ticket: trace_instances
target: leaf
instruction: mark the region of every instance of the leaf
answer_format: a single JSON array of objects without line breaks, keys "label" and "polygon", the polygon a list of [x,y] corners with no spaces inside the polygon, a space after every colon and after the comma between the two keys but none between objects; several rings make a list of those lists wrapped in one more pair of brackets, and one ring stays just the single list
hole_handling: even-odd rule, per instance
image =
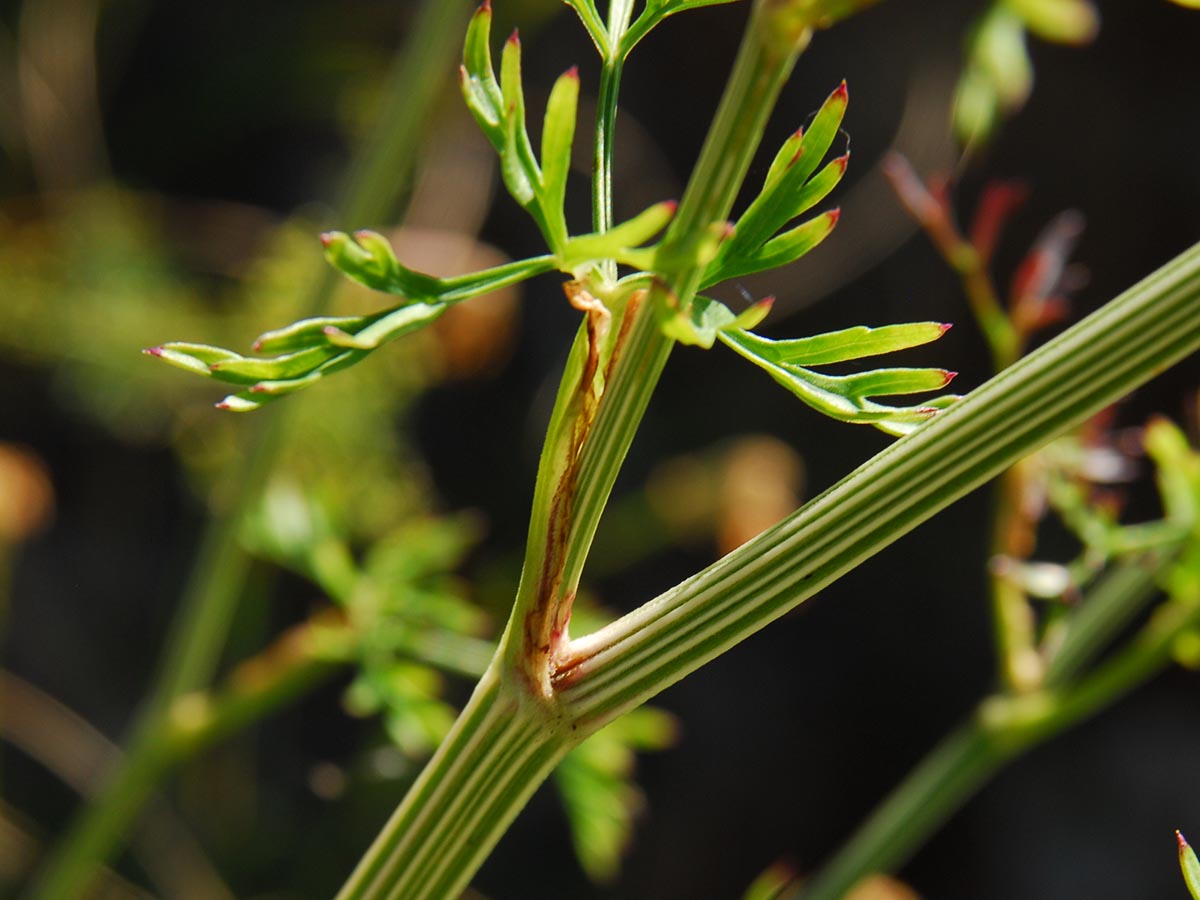
[{"label": "leaf", "polygon": [[942,337],[951,326],[934,322],[918,322],[875,327],[859,326],[804,338],[781,340],[772,340],[748,333],[741,339],[764,358],[773,362],[807,366],[823,365],[860,359],[911,348],[927,344]]},{"label": "leaf", "polygon": [[373,314],[362,316],[309,318],[263,334],[254,343],[255,351],[277,354],[264,358],[246,357],[226,349],[193,343],[169,343],[144,351],[173,365],[201,375],[249,388],[226,397],[217,407],[238,412],[254,411],[273,399],[302,389],[358,362],[381,345],[430,324],[444,313],[449,304],[516,283],[556,267],[554,256],[535,257],[444,280],[408,269],[398,262],[386,238],[373,232],[359,231],[352,237],[337,231],[322,236],[330,261],[351,278],[388,293],[415,298]]},{"label": "leaf", "polygon": [[142,352],[160,359],[174,366],[200,374],[206,377],[212,377],[211,364],[227,360],[241,358],[239,354],[220,348],[202,344],[183,342],[174,342],[147,349]]},{"label": "leaf", "polygon": [[837,212],[817,217],[781,235],[776,233],[826,197],[841,180],[848,164],[848,153],[832,161],[814,175],[839,132],[848,101],[846,85],[844,81],[825,101],[807,130],[801,129],[789,136],[773,160],[761,191],[737,221],[733,234],[722,245],[704,273],[702,288],[735,277],[777,267],[795,261],[827,236],[837,222]]},{"label": "leaf", "polygon": [[663,325],[667,335],[682,343],[707,349],[711,348],[720,332],[732,329],[745,329],[756,327],[768,314],[774,301],[773,297],[765,298],[736,315],[723,304],[715,299],[699,295],[693,301],[686,315],[681,311]]},{"label": "leaf", "polygon": [[342,232],[326,232],[320,236],[327,260],[346,276],[373,290],[411,298],[427,298],[436,296],[439,290],[439,279],[408,268],[399,263],[389,242],[383,235],[367,230],[358,230],[352,237]]},{"label": "leaf", "polygon": [[472,16],[464,43],[463,61],[460,69],[461,85],[466,103],[481,129],[497,149],[502,144],[504,109],[504,100],[498,83],[495,77],[490,48],[490,36],[492,17],[490,0],[486,1]]},{"label": "leaf", "polygon": [[561,246],[567,239],[567,228],[564,216],[564,206],[576,121],[578,99],[580,87],[577,68],[573,67],[555,81],[548,100],[544,119],[541,149],[542,179],[543,196],[547,213]]},{"label": "leaf", "polygon": [[220,361],[210,366],[213,376],[221,380],[249,384],[264,380],[283,380],[295,378],[310,373],[323,363],[338,355],[339,351],[336,347],[318,346],[288,354],[262,359],[239,357]]},{"label": "leaf", "polygon": [[744,331],[730,330],[718,332],[718,338],[741,355],[767,371],[775,380],[813,408],[841,421],[872,424],[892,434],[906,433],[957,399],[950,395],[919,405],[896,407],[874,402],[879,398],[940,389],[951,381],[955,373],[933,368],[888,368],[840,376],[823,374],[801,365],[799,361],[835,362],[853,359],[927,342],[941,336],[946,329],[935,323],[915,323],[907,326],[892,326],[888,329],[855,328],[795,341],[772,341]]},{"label": "leaf", "polygon": [[1179,860],[1185,883],[1193,900],[1200,900],[1200,861],[1182,834],[1177,829],[1176,834],[1178,845]]},{"label": "leaf", "polygon": [[647,242],[664,229],[674,215],[678,204],[674,201],[664,201],[649,207],[641,213],[601,234],[591,234],[572,237],[566,243],[560,256],[560,263],[564,269],[573,271],[590,262],[608,258],[624,261],[634,257],[632,250]]},{"label": "leaf", "polygon": [[619,718],[570,752],[554,772],[571,827],[572,841],[581,865],[592,880],[601,883],[612,880],[618,872],[621,856],[630,839],[635,817],[644,804],[644,797],[632,779],[636,750],[661,750],[674,743],[677,731],[675,720],[665,712],[651,707],[641,707]]},{"label": "leaf", "polygon": [[267,332],[259,336],[253,344],[253,350],[257,353],[284,352],[302,349],[327,343],[326,329],[334,328],[351,333],[356,332],[378,316],[361,316],[343,317],[323,316],[298,321],[282,328]]},{"label": "leaf", "polygon": [[779,267],[795,261],[815,248],[831,234],[840,219],[840,210],[834,209],[815,217],[776,237],[755,251],[744,255],[725,258],[719,256],[706,269],[701,284],[702,289],[723,281]]}]

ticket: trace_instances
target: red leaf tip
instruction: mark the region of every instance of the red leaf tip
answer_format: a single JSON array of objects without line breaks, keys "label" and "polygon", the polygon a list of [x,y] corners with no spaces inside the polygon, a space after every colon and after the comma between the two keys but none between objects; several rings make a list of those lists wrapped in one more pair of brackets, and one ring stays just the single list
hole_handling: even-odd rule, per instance
[{"label": "red leaf tip", "polygon": [[519,33],[519,29],[515,28],[514,29],[507,40],[508,44],[519,46],[520,42]]},{"label": "red leaf tip", "polygon": [[223,400],[214,404],[215,408],[223,410],[228,410],[232,407],[230,405],[227,401]]},{"label": "red leaf tip", "polygon": [[669,201],[664,201],[663,205],[669,212],[672,216],[677,210],[679,204],[677,200],[667,200]]},{"label": "red leaf tip", "polygon": [[320,241],[323,247],[328,248],[333,241],[335,236],[334,232],[325,232],[320,235]]},{"label": "red leaf tip", "polygon": [[957,377],[959,373],[957,371],[945,370],[941,370],[944,378],[943,387],[947,385]]},{"label": "red leaf tip", "polygon": [[939,337],[943,335],[949,331],[953,327],[953,323],[938,323],[939,333]]},{"label": "red leaf tip", "polygon": [[1176,829],[1175,834],[1178,846],[1181,851],[1187,850],[1190,846],[1182,834],[1180,830]]},{"label": "red leaf tip", "polygon": [[253,385],[248,389],[252,393],[265,393],[268,389],[260,383]]},{"label": "red leaf tip", "polygon": [[578,66],[573,64],[564,74],[565,77],[578,81],[579,77]]},{"label": "red leaf tip", "polygon": [[840,219],[841,213],[840,207],[835,207],[824,214],[829,221],[829,226],[831,229],[837,225]]},{"label": "red leaf tip", "polygon": [[843,102],[848,102],[848,89],[846,80],[844,78],[831,96]]},{"label": "red leaf tip", "polygon": [[491,0],[484,0],[476,11],[476,15],[490,15],[492,11],[492,7]]},{"label": "red leaf tip", "polygon": [[251,345],[252,352],[261,353],[263,344],[262,340],[257,340]]},{"label": "red leaf tip", "polygon": [[768,295],[757,302],[755,306],[769,312],[772,308],[777,298],[773,295]]},{"label": "red leaf tip", "polygon": [[155,357],[161,357],[164,352],[163,348],[156,345],[155,347],[145,348],[141,351],[145,354]]}]

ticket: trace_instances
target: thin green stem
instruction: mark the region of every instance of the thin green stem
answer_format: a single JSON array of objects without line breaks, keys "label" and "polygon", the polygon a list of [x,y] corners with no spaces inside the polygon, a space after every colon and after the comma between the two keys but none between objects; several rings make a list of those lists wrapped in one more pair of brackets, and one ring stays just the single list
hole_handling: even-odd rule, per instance
[{"label": "thin green stem", "polygon": [[944,738],[882,803],[833,859],[819,870],[800,892],[800,900],[840,900],[863,878],[873,873],[894,871],[1016,753],[1015,748],[1007,747],[996,739],[977,714]]},{"label": "thin green stem", "polygon": [[[1078,685],[1020,695],[999,695],[986,699],[968,721],[939,744],[882,803],[841,850],[813,878],[800,894],[801,900],[841,900],[859,880],[875,872],[894,872],[998,771],[1020,754],[1106,708],[1168,666],[1176,639],[1200,621],[1200,605],[1195,597],[1166,603],[1137,638]],[[1112,593],[1124,588],[1130,592],[1123,605],[1134,604],[1144,588],[1136,580],[1123,578],[1103,588]],[[1122,606],[1112,597],[1092,599]]]},{"label": "thin green stem", "polygon": [[[626,52],[623,47],[623,37],[629,26],[633,5],[632,0],[611,0],[607,28],[607,47],[603,50],[597,106],[593,152],[592,200],[593,212],[593,231],[598,234],[606,233],[613,226],[613,174],[615,139],[619,92]],[[604,260],[601,273],[609,283],[617,279],[617,263],[612,260]]]},{"label": "thin green stem", "polygon": [[1155,594],[1157,573],[1162,567],[1152,559],[1144,557],[1119,564],[1087,591],[1086,601],[1062,621],[1062,643],[1052,648],[1043,683],[1049,688],[1057,687],[1073,680],[1138,613]]},{"label": "thin green stem", "polygon": [[[1021,587],[1011,579],[993,573],[988,580],[998,681],[1006,687],[1018,691],[1033,689],[1039,685],[1044,675],[1044,664],[1036,646],[1036,617],[1028,599]],[[995,487],[992,532],[989,557],[994,558],[1024,559],[1032,551],[1037,525],[1025,515],[1023,498],[1028,488],[1028,474],[1019,462],[999,476]]]},{"label": "thin green stem", "polygon": [[999,375],[910,436],[900,440],[787,519],[672,590],[570,647],[573,669],[562,674],[561,701],[579,718],[611,718],[635,707],[785,613],[964,494],[1162,370],[1200,348],[1200,245],[1195,246],[1095,313]]},{"label": "thin green stem", "polygon": [[[169,710],[177,699],[208,684],[218,664],[249,565],[237,537],[242,517],[255,502],[276,458],[284,426],[278,411],[263,411],[267,414],[252,426],[255,430],[244,463],[229,475],[235,504],[210,519],[162,657],[162,666],[150,696],[137,721],[123,761],[53,849],[30,892],[32,900],[72,900],[83,895],[99,863],[114,853],[173,759],[164,749]],[[343,188],[342,215],[359,224],[382,218],[393,208],[426,125],[427,117],[444,84],[433,73],[453,56],[468,4],[459,0],[427,0],[390,78],[381,124],[361,150]],[[302,306],[311,314],[321,311],[340,279],[332,269],[323,266]]]}]

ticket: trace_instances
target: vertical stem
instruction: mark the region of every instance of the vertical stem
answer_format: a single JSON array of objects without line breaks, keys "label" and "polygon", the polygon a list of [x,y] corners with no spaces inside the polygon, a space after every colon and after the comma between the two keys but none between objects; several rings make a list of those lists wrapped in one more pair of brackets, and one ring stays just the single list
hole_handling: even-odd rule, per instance
[{"label": "vertical stem", "polygon": [[[585,423],[582,445],[565,440],[581,417],[577,387],[587,371],[588,332],[578,335],[559,391],[539,469],[522,580],[506,632],[491,666],[452,731],[343,888],[338,900],[440,900],[458,895],[513,818],[562,756],[595,728],[573,721],[559,702],[552,678],[563,660],[540,645],[541,627],[529,627],[569,606],[596,527],[620,467],[673,344],[660,330],[650,302],[630,300],[593,422]],[[777,19],[781,0],[758,0],[738,60],[707,141],[704,158],[734,162],[700,167],[688,187],[697,234],[675,233],[681,245],[702,237],[710,222],[727,216],[778,92],[802,45],[794,41],[782,50]],[[671,288],[699,278],[698,264],[684,260],[669,273]],[[627,22],[631,3],[621,0],[610,9],[615,27]],[[566,547],[547,547],[563,521],[566,525]],[[604,192],[598,206],[611,209],[611,180],[599,180]],[[615,106],[615,77],[606,102]]]},{"label": "vertical stem", "polygon": [[[171,728],[170,711],[175,700],[208,684],[218,665],[249,564],[237,541],[240,522],[268,477],[283,438],[284,422],[278,410],[264,410],[265,415],[252,424],[253,440],[243,465],[231,473],[233,505],[210,519],[168,638],[155,685],[135,724],[123,761],[70,826],[43,866],[29,894],[35,900],[73,900],[84,895],[99,862],[108,858],[119,846],[153,790],[177,760],[164,750],[165,737]],[[380,126],[362,148],[343,187],[342,213],[355,223],[384,216],[393,208],[444,81],[432,73],[452,58],[468,7],[464,0],[427,0],[391,75]],[[323,265],[303,305],[310,315],[324,307],[339,279],[333,270]]]}]

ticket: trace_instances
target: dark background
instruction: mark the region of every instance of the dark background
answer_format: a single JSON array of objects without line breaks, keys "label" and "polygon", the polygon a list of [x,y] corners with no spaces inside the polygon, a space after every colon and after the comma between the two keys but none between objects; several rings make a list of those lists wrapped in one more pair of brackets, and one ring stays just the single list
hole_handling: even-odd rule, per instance
[{"label": "dark background", "polygon": [[[985,601],[987,495],[978,491],[659,699],[683,724],[680,745],[639,764],[648,803],[621,878],[609,888],[590,887],[575,863],[552,788],[541,791],[481,872],[477,887],[491,898],[728,898],[779,857],[809,870],[831,852],[878,799],[991,686],[991,647]],[[377,81],[410,22],[412,2],[293,3],[105,3],[97,32],[102,140],[114,182],[184,204],[250,206],[271,219],[326,207],[347,156],[346,99]],[[55,522],[17,554],[3,644],[4,665],[82,714],[109,736],[120,736],[146,687],[203,515],[165,439],[126,440],[58,399],[54,362],[20,353],[21,335],[9,331],[0,365],[0,439],[30,446],[47,464],[58,496]],[[1014,220],[995,267],[1003,283],[1046,219],[1068,206],[1083,210],[1089,225],[1075,257],[1091,271],[1074,313],[1085,314],[1200,238],[1200,14],[1151,0],[1101,3],[1102,34],[1086,49],[1032,44],[1038,82],[1031,101],[963,175],[960,204],[967,210],[987,178],[1022,177],[1032,198]],[[928,900],[1182,898],[1171,829],[1200,831],[1200,705],[1195,674],[1175,671],[1003,772],[900,873]],[[965,32],[982,3],[890,1],[816,39],[784,93],[765,142],[772,149],[845,77],[854,153],[849,176],[834,198],[845,210],[838,232],[808,260],[746,288],[780,297],[767,333],[793,336],[861,323],[933,319],[960,323],[928,358],[959,372],[960,391],[987,378],[987,359],[950,272],[907,223],[875,167],[894,142],[925,172],[955,165],[946,117]],[[400,782],[370,785],[337,802],[314,797],[306,776],[315,761],[344,761],[374,732],[340,713],[336,683],[268,721],[183,777],[174,797],[238,896],[320,898],[335,890],[404,788]],[[549,379],[555,378],[575,323],[552,277],[533,283],[521,303],[519,341],[509,362],[488,377],[431,387],[397,423],[421,453],[440,510],[479,509],[490,527],[473,565],[520,551]],[[776,435],[802,454],[810,497],[886,444],[884,436],[820,418],[729,353],[676,350],[617,489],[630,494],[658,461],[749,432]],[[626,71],[618,178],[618,215],[680,192],[737,46],[746,3],[672,18],[636,52]],[[591,47],[575,19],[546,1],[526,36],[525,79],[535,109],[557,73],[580,62],[585,96],[598,82]],[[610,608],[629,609],[712,560],[712,549],[672,548],[592,585]],[[20,753],[4,749],[3,794],[47,838],[63,826],[73,795]],[[31,228],[55,200],[28,158],[13,153],[0,168],[0,214],[11,229]],[[1156,409],[1180,420],[1199,373],[1194,359],[1140,391],[1118,413],[1131,426]],[[535,231],[507,196],[497,196],[481,235],[511,257],[540,252]],[[168,239],[190,277],[221,281],[188,258],[199,224],[173,218]],[[284,581],[278,623],[311,600],[311,589]],[[10,38],[27,3],[0,6]],[[1065,538],[1050,536],[1045,556],[1069,553]],[[575,227],[587,222],[582,176]],[[1141,492],[1133,508],[1151,516],[1154,502]],[[45,316],[70,318],[70,308],[48,306]],[[501,18],[523,16],[495,0]],[[21,284],[0,286],[6,304]],[[447,66],[447,104],[457,104]]]}]

